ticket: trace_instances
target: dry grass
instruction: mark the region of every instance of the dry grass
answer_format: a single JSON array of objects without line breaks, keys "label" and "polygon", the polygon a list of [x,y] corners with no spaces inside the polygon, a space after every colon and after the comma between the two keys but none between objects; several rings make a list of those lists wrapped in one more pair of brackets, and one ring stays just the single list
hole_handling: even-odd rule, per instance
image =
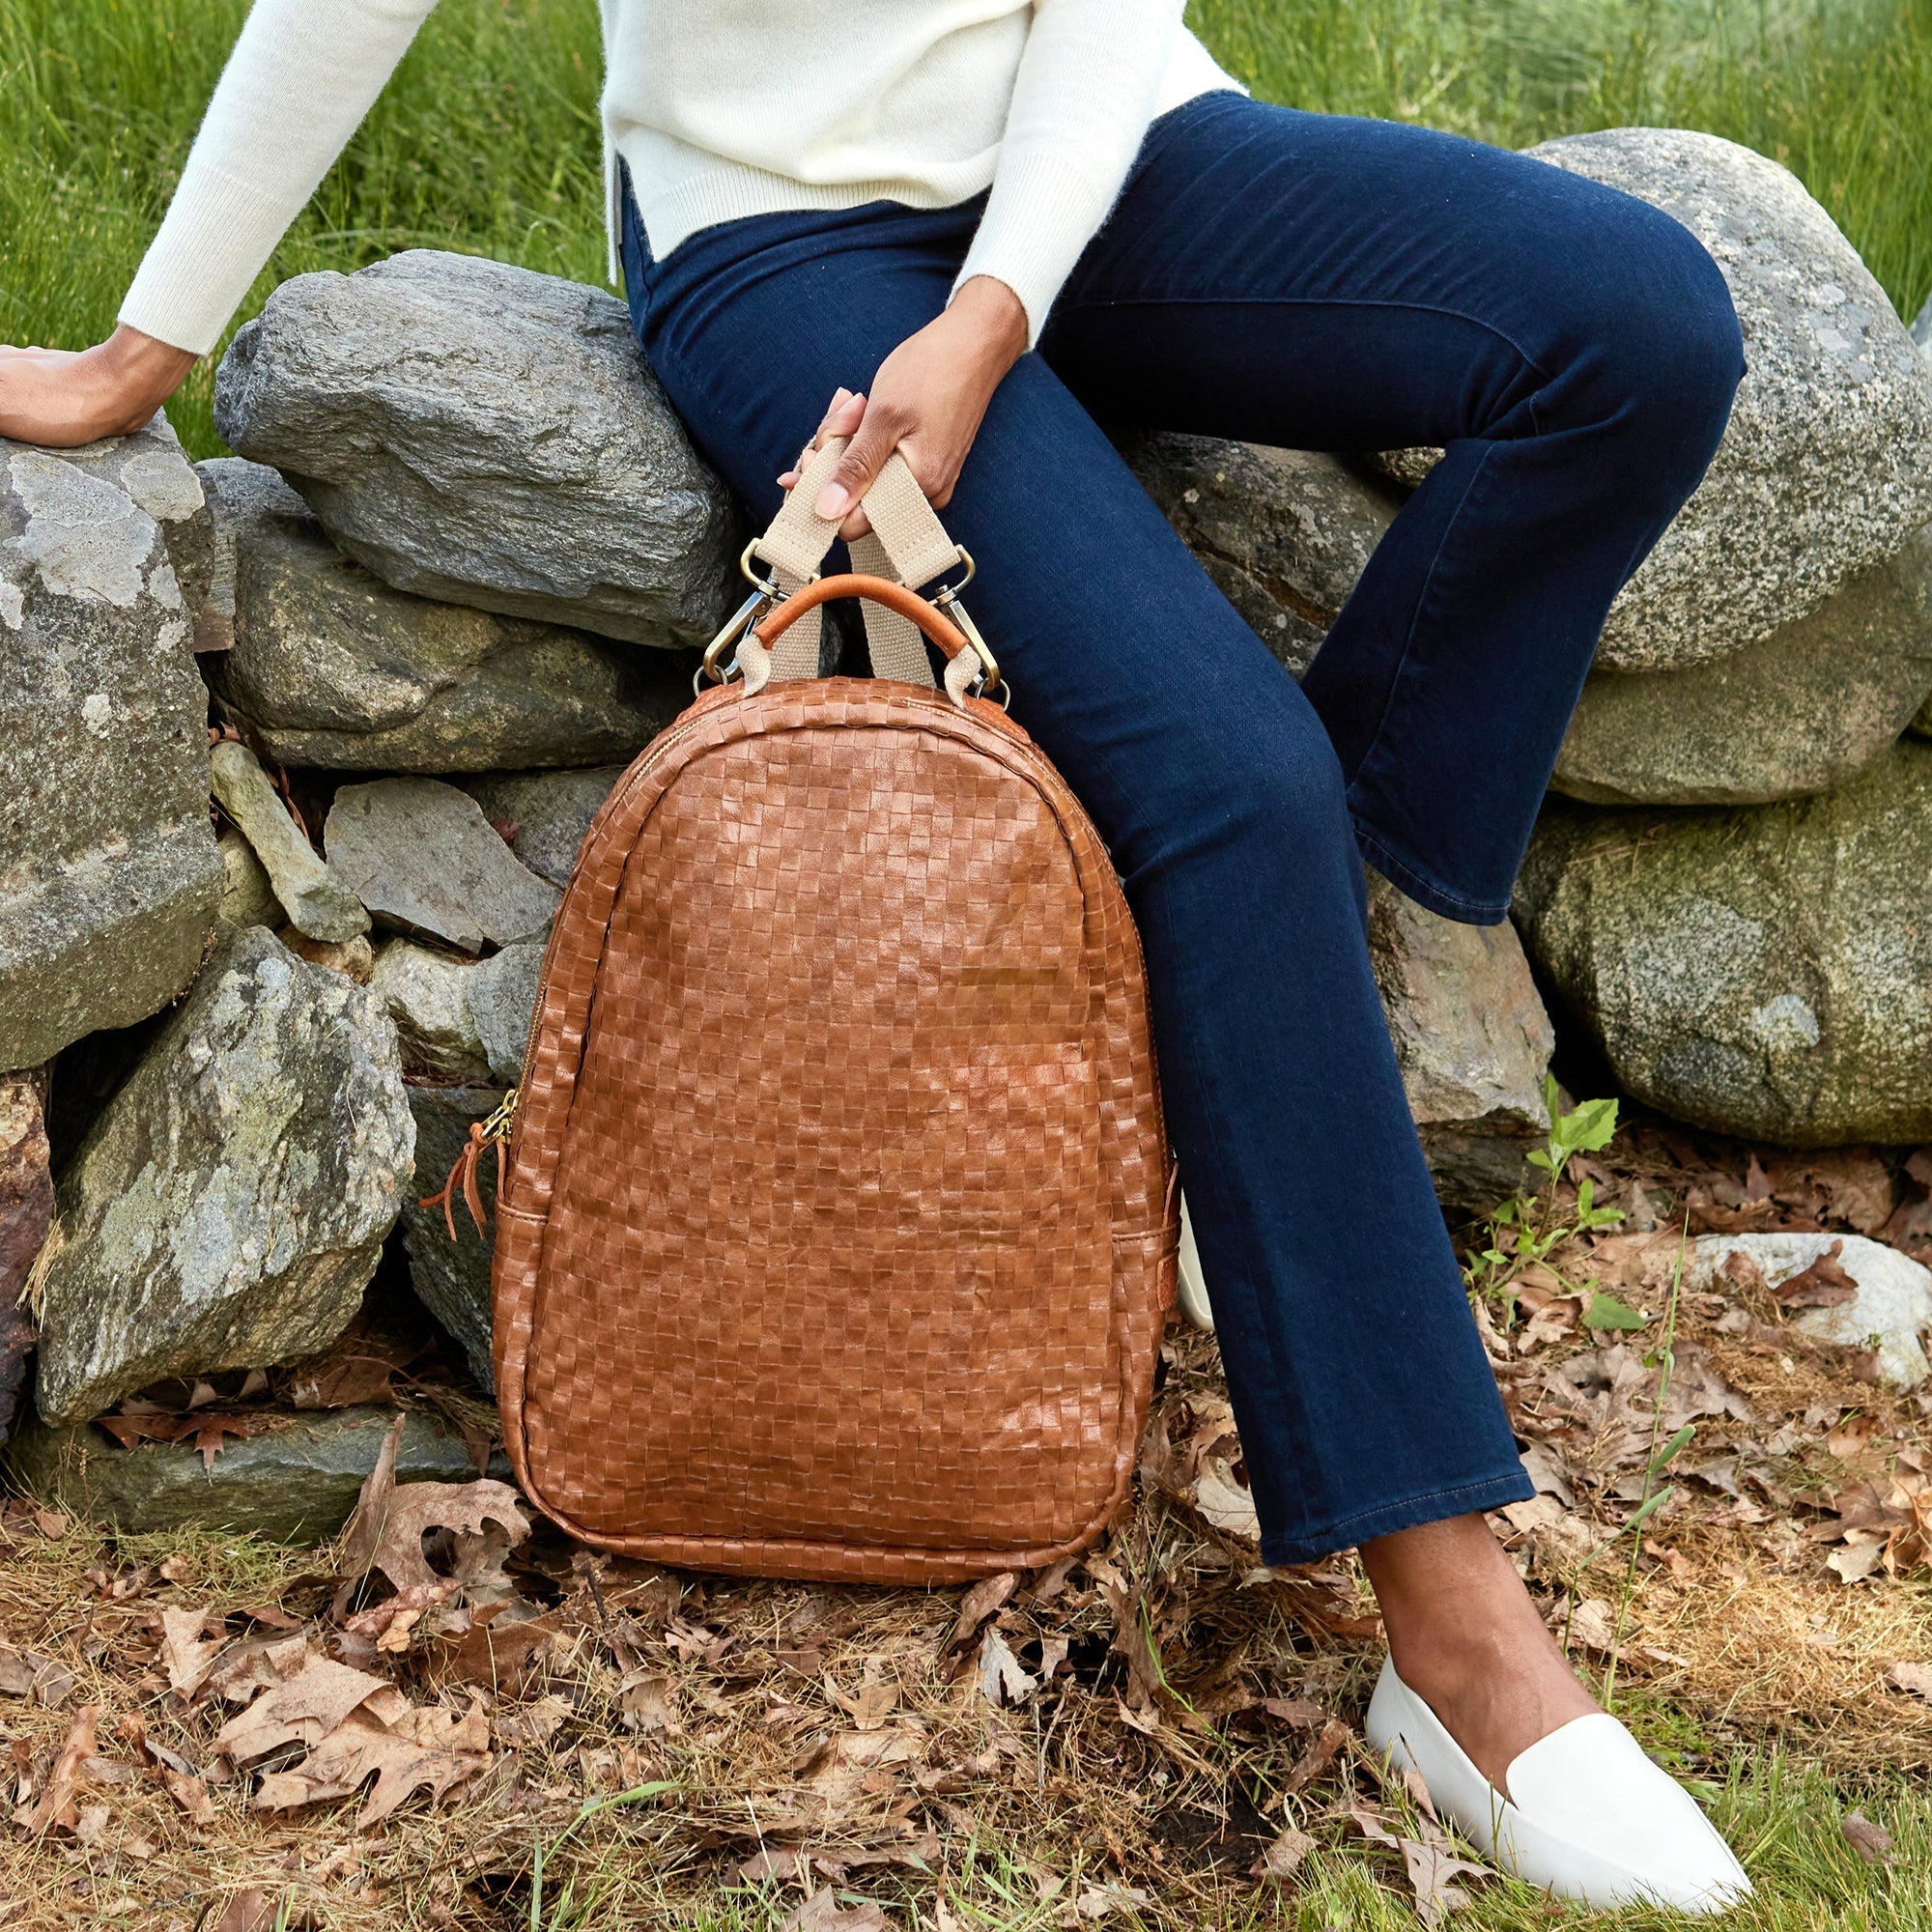
[{"label": "dry grass", "polygon": [[[22,1810],[42,1797],[79,1709],[98,1707],[98,1752],[75,1794],[74,1826],[0,1838],[0,1927],[128,1926],[176,1932],[298,1927],[778,1927],[822,1892],[803,1926],[1267,1925],[1413,1923],[1400,1859],[1350,1821],[1363,1806],[1399,1835],[1426,1830],[1402,1792],[1385,1790],[1355,1726],[1380,1657],[1373,1603],[1352,1561],[1270,1575],[1239,1526],[1239,1467],[1211,1339],[1174,1330],[1133,1510],[1092,1561],[966,1601],[967,1592],[864,1590],[699,1577],[592,1556],[541,1530],[513,1560],[495,1673],[461,1609],[389,1655],[331,1607],[334,1560],[237,1538],[117,1539],[11,1502],[0,1521],[0,1636],[27,1661],[0,1659],[0,1728]],[[1656,1372],[1625,1374],[1625,1406],[1590,1429],[1549,1397],[1551,1376],[1602,1351],[1594,1339],[1548,1316],[1532,1340],[1523,1304],[1491,1309],[1499,1378],[1522,1434],[1561,1460],[1576,1506],[1545,1498],[1499,1526],[1582,1669],[1599,1683],[1616,1640],[1615,1705],[1655,1752],[1703,1788],[1759,1873],[1762,1926],[1932,1925],[1924,1807],[1898,1776],[1932,1765],[1932,1702],[1886,1685],[1890,1665],[1932,1662],[1932,1587],[1922,1567],[1845,1584],[1827,1566],[1828,1498],[1919,1453],[1921,1407],[1861,1380],[1845,1352],[1792,1350],[1720,1329],[1724,1299],[1685,1297],[1677,1339],[1680,1385],[1704,1401],[1694,1443],[1662,1476],[1678,1493],[1645,1521],[1628,1603],[1631,1441],[1647,1440]],[[170,1690],[160,1612],[208,1605],[231,1658],[299,1626],[315,1650],[393,1679],[413,1704],[488,1714],[489,1762],[437,1804],[419,1795],[371,1828],[354,1799],[271,1814],[250,1806],[256,1775],[301,1752],[228,1767],[214,1738],[242,1704]],[[1636,1176],[1664,1207],[1695,1190],[1683,1161],[1639,1144],[1597,1169],[1611,1191]],[[1641,1297],[1643,1259],[1602,1238],[1558,1251],[1552,1266]],[[1468,1882],[1470,1926],[1530,1927],[1547,1909],[1520,1885]],[[1883,1819],[1918,1865],[1864,1866],[1837,1833],[1851,1803]],[[1283,1884],[1252,1875],[1257,1857],[1291,1825],[1318,1843]],[[155,1747],[209,1776],[210,1811],[194,1823]],[[533,1617],[545,1640],[520,1661],[512,1619]],[[1625,1341],[1639,1371],[1658,1323]]]}]

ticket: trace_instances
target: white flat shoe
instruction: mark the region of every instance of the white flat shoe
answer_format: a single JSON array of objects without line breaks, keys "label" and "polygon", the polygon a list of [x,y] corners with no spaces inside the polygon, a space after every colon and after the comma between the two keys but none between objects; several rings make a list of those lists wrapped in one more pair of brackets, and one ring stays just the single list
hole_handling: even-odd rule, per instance
[{"label": "white flat shoe", "polygon": [[1397,1768],[1409,1767],[1420,1776],[1438,1812],[1498,1864],[1535,1887],[1602,1907],[1639,1902],[1669,1905],[1690,1913],[1719,1913],[1752,1892],[1747,1874],[1688,1792],[1647,1757],[1622,1722],[1602,1712],[1576,1718],[1516,1757],[1505,1776],[1506,1796],[1496,1792],[1423,1700],[1403,1683],[1390,1661],[1385,1663],[1367,1716],[1367,1737]]}]

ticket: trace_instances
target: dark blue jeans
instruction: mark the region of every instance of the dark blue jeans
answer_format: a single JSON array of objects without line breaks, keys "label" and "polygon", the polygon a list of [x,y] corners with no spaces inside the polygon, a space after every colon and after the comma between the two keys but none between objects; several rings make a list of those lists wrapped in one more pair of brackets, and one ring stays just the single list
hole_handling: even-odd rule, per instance
[{"label": "dark blue jeans", "polygon": [[[1113,852],[1144,938],[1168,1120],[1208,1287],[1268,1562],[1286,1563],[1529,1494],[1403,1095],[1365,945],[1363,856],[1424,905],[1463,922],[1497,923],[1610,600],[1702,476],[1743,371],[1741,336],[1721,276],[1687,230],[1637,200],[1530,159],[1426,129],[1283,110],[1222,92],[1180,106],[1153,125],[1119,202],[1064,290],[1040,341],[999,386],[944,519],[980,566],[970,605],[1011,681],[1012,709],[1080,795]],[[866,389],[885,355],[941,311],[982,203],[919,213],[897,204],[745,218],[703,230],[653,262],[631,200],[623,265],[641,348],[694,438],[763,521],[838,385]],[[1395,521],[1299,688],[1215,588],[1114,450],[1099,422],[1181,430],[1321,450],[1444,444],[1448,453]]]}]

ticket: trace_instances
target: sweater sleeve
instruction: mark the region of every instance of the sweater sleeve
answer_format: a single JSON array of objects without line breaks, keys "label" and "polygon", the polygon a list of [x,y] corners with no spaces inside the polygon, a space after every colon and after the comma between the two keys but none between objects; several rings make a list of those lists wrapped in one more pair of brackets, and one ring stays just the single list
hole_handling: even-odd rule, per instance
[{"label": "sweater sleeve", "polygon": [[119,311],[119,321],[195,355],[209,354],[288,227],[315,191],[379,95],[436,0],[255,0],[193,143],[173,200]]},{"label": "sweater sleeve", "polygon": [[1018,70],[988,204],[953,288],[981,273],[1001,280],[1019,297],[1028,317],[1030,345],[1037,341],[1053,299],[1113,204],[1146,132],[1181,17],[1182,0],[1034,0],[1034,19]]}]

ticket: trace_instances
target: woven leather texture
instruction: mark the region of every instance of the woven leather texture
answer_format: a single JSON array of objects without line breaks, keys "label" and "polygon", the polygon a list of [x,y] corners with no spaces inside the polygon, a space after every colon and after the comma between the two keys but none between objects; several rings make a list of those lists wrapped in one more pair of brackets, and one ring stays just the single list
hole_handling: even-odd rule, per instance
[{"label": "woven leather texture", "polygon": [[497,1373],[507,1448],[525,1492],[569,1531],[598,1547],[690,1567],[853,1581],[944,1581],[1050,1561],[1094,1540],[1126,1495],[1174,1277],[1178,1225],[1137,936],[1106,851],[1051,763],[996,707],[892,681],[835,679],[711,691],[640,754],[593,822],[552,933],[499,1217],[495,1275]]}]

